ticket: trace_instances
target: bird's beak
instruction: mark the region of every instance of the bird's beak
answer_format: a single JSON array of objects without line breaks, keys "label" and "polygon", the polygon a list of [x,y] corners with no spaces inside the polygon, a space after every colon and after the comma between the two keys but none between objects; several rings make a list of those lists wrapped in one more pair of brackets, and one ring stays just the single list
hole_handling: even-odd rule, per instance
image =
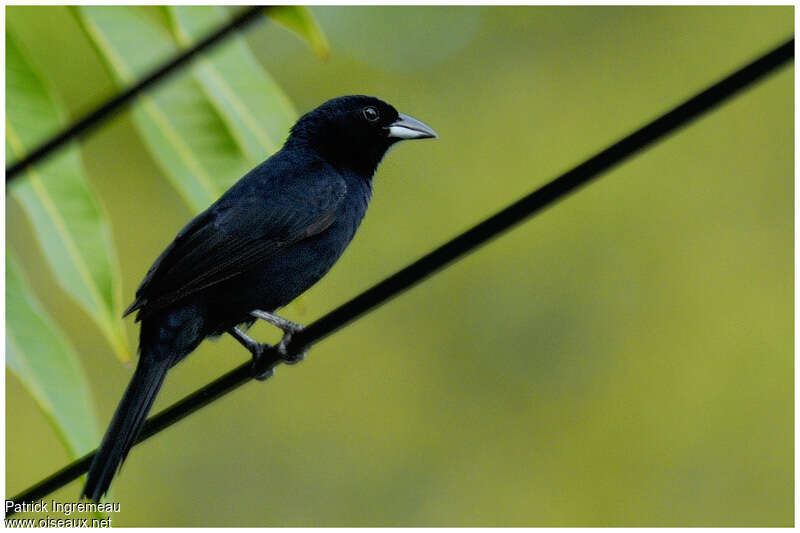
[{"label": "bird's beak", "polygon": [[418,120],[405,114],[399,113],[398,120],[388,126],[388,137],[392,138],[405,139],[437,138],[436,132],[430,127]]}]

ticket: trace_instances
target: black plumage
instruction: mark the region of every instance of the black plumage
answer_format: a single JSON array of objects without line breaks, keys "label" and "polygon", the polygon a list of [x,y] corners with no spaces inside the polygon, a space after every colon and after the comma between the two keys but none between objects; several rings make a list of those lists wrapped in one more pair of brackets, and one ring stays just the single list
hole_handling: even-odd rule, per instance
[{"label": "black plumage", "polygon": [[346,96],[331,100],[303,116],[294,126],[283,148],[242,178],[205,211],[191,221],[155,261],[136,292],[136,299],[125,313],[137,312],[136,320],[141,322],[138,365],[90,468],[82,495],[96,501],[107,491],[114,474],[136,440],[168,370],[194,350],[207,337],[229,332],[237,336],[236,325],[252,323],[255,309],[270,313],[292,301],[326,274],[350,242],[364,216],[372,191],[372,176],[385,153],[397,140],[432,137],[436,134],[419,121],[398,113],[391,105],[369,96]]}]

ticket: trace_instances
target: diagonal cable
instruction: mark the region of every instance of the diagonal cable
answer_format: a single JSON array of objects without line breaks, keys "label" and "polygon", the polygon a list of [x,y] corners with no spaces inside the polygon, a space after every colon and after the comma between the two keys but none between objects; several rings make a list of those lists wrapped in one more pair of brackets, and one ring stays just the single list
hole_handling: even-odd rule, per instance
[{"label": "diagonal cable", "polygon": [[139,94],[151,88],[188,63],[194,56],[219,43],[234,32],[243,29],[256,20],[269,9],[262,6],[256,6],[245,9],[228,22],[189,48],[179,53],[132,86],[93,110],[31,151],[21,159],[6,167],[6,185],[10,182],[29,166],[39,162],[73,138],[84,134],[112,116],[130,103]]},{"label": "diagonal cable", "polygon": [[[295,355],[466,254],[601,175],[602,173],[686,125],[792,60],[794,56],[794,37],[701,92],[553,180],[483,221],[322,317],[294,336],[287,345],[288,352]],[[273,348],[262,360],[263,364],[256,369],[249,360],[152,417],[146,423],[137,444],[249,381],[255,376],[276,365],[282,360]],[[11,499],[16,503],[35,501],[75,479],[88,470],[94,455],[94,450]]]}]

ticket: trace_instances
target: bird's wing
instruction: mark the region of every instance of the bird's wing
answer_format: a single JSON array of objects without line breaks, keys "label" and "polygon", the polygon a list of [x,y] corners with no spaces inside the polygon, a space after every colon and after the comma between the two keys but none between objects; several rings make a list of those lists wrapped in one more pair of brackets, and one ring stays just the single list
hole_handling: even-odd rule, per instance
[{"label": "bird's wing", "polygon": [[322,232],[334,222],[336,209],[347,191],[343,181],[321,178],[314,180],[301,180],[292,186],[274,186],[271,194],[239,194],[227,195],[188,224],[151,267],[136,293],[136,301],[125,311],[125,315],[139,309],[138,320],[187,296],[242,274],[285,248]]}]

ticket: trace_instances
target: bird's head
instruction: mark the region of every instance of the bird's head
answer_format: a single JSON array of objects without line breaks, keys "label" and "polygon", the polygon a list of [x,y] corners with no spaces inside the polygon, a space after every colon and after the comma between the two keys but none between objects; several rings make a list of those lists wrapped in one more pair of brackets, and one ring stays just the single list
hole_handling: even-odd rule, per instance
[{"label": "bird's head", "polygon": [[370,178],[387,150],[397,141],[411,139],[436,138],[436,133],[429,126],[409,116],[400,113],[391,105],[375,97],[359,95],[337,97],[328,101],[301,117],[293,127],[287,143],[304,145],[316,151],[332,164],[354,170],[366,178]]}]

